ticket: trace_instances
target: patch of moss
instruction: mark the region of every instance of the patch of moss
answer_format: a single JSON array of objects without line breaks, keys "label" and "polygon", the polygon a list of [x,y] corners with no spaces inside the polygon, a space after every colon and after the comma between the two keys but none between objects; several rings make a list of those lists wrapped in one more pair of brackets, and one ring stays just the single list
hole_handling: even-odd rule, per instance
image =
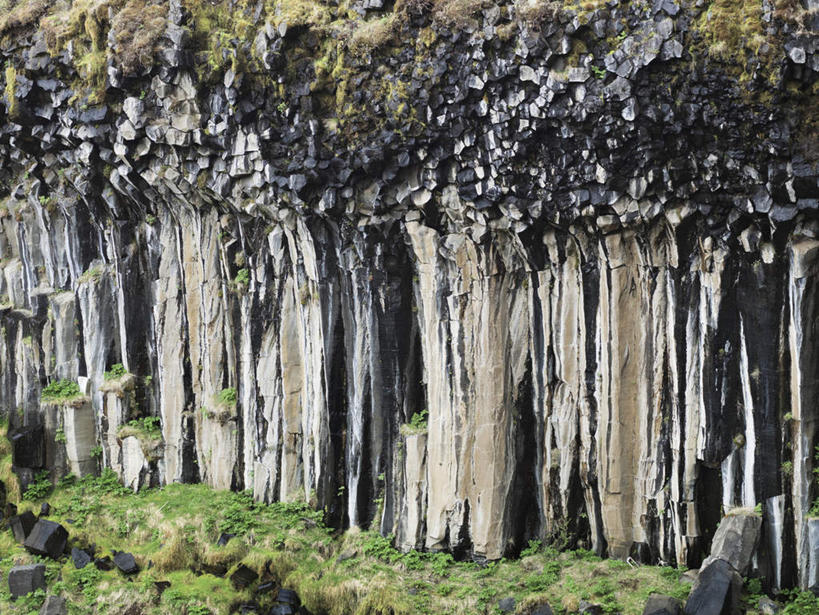
[{"label": "patch of moss", "polygon": [[14,65],[8,62],[5,68],[5,86],[4,91],[8,106],[7,111],[8,114],[12,119],[18,115],[18,104],[16,96],[16,89],[17,73]]},{"label": "patch of moss", "polygon": [[765,26],[762,20],[763,12],[762,2],[755,0],[713,0],[706,10],[701,13],[694,23],[693,29],[702,39],[702,47],[694,50],[706,53],[708,57],[738,69],[743,77],[747,77],[745,70],[749,59],[754,58],[758,60],[770,53],[770,44],[772,40],[767,35]]}]

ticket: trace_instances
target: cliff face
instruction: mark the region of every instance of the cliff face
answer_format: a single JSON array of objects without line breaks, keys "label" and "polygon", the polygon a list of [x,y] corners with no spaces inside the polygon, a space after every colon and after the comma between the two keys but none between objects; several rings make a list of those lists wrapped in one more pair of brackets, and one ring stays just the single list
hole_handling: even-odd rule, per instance
[{"label": "cliff face", "polygon": [[[0,409],[16,432],[15,463],[24,483],[41,468],[82,473],[110,465],[130,487],[199,480],[224,489],[250,489],[262,500],[310,499],[340,525],[376,526],[403,548],[425,548],[495,559],[543,536],[616,556],[697,566],[725,509],[761,505],[765,523],[756,565],[773,587],[819,584],[819,521],[811,518],[819,388],[819,243],[816,94],[819,69],[815,8],[796,6],[799,22],[769,6],[735,5],[719,0],[709,7],[611,2],[580,7],[458,4],[291,8],[240,2],[231,9],[249,20],[239,39],[191,6],[141,4],[159,29],[149,54],[131,67],[116,27],[119,3],[103,3],[87,15],[111,28],[102,50],[92,36],[89,53],[103,53],[102,83],[89,84],[82,39],[54,48],[47,14],[39,28],[7,24],[4,114],[0,134],[4,203],[0,208]],[[730,18],[737,6],[758,19],[757,53],[718,38],[708,23]],[[40,400],[45,384],[79,380],[81,391],[69,400]],[[103,374],[119,363],[128,373]]]}]

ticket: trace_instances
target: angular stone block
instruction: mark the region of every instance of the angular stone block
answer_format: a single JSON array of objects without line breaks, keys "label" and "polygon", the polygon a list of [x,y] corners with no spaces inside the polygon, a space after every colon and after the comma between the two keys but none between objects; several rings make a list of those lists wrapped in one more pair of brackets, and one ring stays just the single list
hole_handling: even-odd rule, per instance
[{"label": "angular stone block", "polygon": [[116,552],[114,555],[114,563],[120,571],[126,574],[134,574],[138,572],[139,568],[132,554],[124,552]]},{"label": "angular stone block", "polygon": [[19,543],[24,543],[26,539],[29,535],[37,522],[37,519],[31,511],[26,511],[9,519],[9,524],[15,539]]},{"label": "angular stone block", "polygon": [[702,569],[718,558],[728,562],[738,572],[742,575],[747,574],[755,551],[759,541],[762,522],[762,517],[752,512],[740,512],[723,517],[712,541],[711,554],[703,563]]},{"label": "angular stone block", "polygon": [[12,443],[13,465],[26,468],[42,468],[45,464],[44,430],[41,424],[36,426],[20,428],[13,433],[9,439]]},{"label": "angular stone block", "polygon": [[47,597],[38,615],[67,615],[67,608],[65,599],[61,597],[52,595]]},{"label": "angular stone block", "polygon": [[682,615],[683,611],[682,602],[675,598],[669,596],[658,594],[651,594],[648,599],[643,611],[643,615]]},{"label": "angular stone block", "polygon": [[71,551],[71,557],[74,565],[76,569],[81,569],[83,568],[92,562],[92,557],[85,551],[81,549],[74,547]]},{"label": "angular stone block", "polygon": [[12,597],[20,597],[39,589],[43,589],[46,587],[45,576],[45,565],[40,563],[31,565],[19,566],[13,567],[9,572],[8,577],[9,589]]},{"label": "angular stone block", "polygon": [[684,615],[728,615],[739,614],[739,601],[743,582],[741,577],[729,563],[721,559],[717,559],[702,569],[685,606]]},{"label": "angular stone block", "polygon": [[58,523],[44,519],[40,519],[34,526],[30,534],[25,540],[24,545],[27,550],[35,554],[49,557],[53,559],[59,558],[63,553],[67,543],[68,533],[66,529]]}]

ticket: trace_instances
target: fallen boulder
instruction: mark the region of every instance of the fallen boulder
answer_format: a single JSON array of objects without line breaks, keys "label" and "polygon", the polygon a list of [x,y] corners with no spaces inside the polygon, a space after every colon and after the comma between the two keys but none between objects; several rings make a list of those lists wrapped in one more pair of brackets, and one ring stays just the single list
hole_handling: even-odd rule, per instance
[{"label": "fallen boulder", "polygon": [[47,556],[53,559],[59,558],[64,553],[68,538],[68,532],[63,526],[55,522],[43,519],[39,519],[34,526],[31,532],[24,542],[24,547],[30,552],[38,555]]},{"label": "fallen boulder", "polygon": [[110,557],[106,556],[104,557],[95,559],[94,562],[96,568],[102,571],[108,571],[112,570],[115,566],[114,562],[112,561]]},{"label": "fallen boulder", "polygon": [[12,597],[20,597],[39,589],[43,589],[46,587],[45,576],[45,565],[41,563],[29,565],[19,566],[14,567],[9,571],[8,578],[9,589]]},{"label": "fallen boulder", "polygon": [[686,603],[684,611],[685,615],[740,615],[739,602],[743,582],[742,577],[726,560],[718,559],[702,568]]},{"label": "fallen boulder", "polygon": [[739,509],[723,517],[716,531],[712,542],[710,554],[701,567],[702,570],[717,559],[725,560],[741,575],[747,575],[750,567],[752,558],[759,542],[762,523],[762,516],[750,510]]},{"label": "fallen boulder", "polygon": [[120,571],[127,575],[136,573],[139,571],[139,567],[135,560],[134,556],[132,554],[124,552],[114,552],[114,563]]},{"label": "fallen boulder", "polygon": [[37,522],[37,519],[31,511],[26,511],[18,515],[12,516],[9,520],[9,524],[15,539],[19,543],[23,544],[29,535]]},{"label": "fallen boulder", "polygon": [[76,569],[81,569],[83,568],[92,562],[92,557],[84,550],[74,547],[73,547],[71,551],[71,558],[74,565]]},{"label": "fallen boulder", "polygon": [[651,594],[648,599],[643,611],[643,615],[683,615],[683,610],[682,602],[675,598],[660,594]]}]

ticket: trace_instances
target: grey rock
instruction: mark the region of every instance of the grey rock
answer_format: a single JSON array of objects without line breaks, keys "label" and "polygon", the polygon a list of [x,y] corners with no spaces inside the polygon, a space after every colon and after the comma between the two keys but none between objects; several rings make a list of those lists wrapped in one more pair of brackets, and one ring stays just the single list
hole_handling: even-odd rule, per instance
[{"label": "grey rock", "polygon": [[76,569],[81,569],[83,568],[92,562],[92,557],[84,550],[74,547],[73,547],[71,551],[71,558],[74,565]]},{"label": "grey rock", "polygon": [[806,53],[804,48],[800,47],[794,47],[789,50],[788,54],[790,58],[794,63],[799,64],[804,64],[806,61]]},{"label": "grey rock", "polygon": [[514,597],[507,597],[498,601],[498,608],[501,612],[506,613],[510,613],[514,611],[515,607],[515,601]]},{"label": "grey rock", "polygon": [[27,594],[39,589],[45,589],[46,585],[45,578],[45,565],[41,563],[14,567],[8,572],[8,579],[9,589],[12,597],[19,597]]},{"label": "grey rock", "polygon": [[651,594],[648,599],[643,611],[643,615],[682,615],[683,611],[683,606],[681,601],[675,598],[669,596],[658,594]]},{"label": "grey rock", "polygon": [[738,572],[743,575],[747,574],[760,537],[762,517],[752,512],[734,514],[729,514],[722,519],[712,541],[711,553],[701,567],[701,571],[717,559],[725,560]]},{"label": "grey rock", "polygon": [[67,610],[66,602],[65,598],[58,596],[51,595],[47,597],[40,610],[39,615],[67,615]]},{"label": "grey rock", "polygon": [[23,544],[29,535],[37,522],[37,519],[31,511],[26,511],[18,515],[14,516],[9,519],[9,525],[15,539],[19,543]]},{"label": "grey rock", "polygon": [[134,574],[139,571],[139,567],[135,560],[134,556],[132,554],[125,552],[115,552],[113,560],[115,565],[121,572],[127,575]]},{"label": "grey rock", "polygon": [[778,603],[767,596],[762,596],[759,600],[758,606],[759,612],[763,615],[776,615],[782,610],[782,606]]}]

